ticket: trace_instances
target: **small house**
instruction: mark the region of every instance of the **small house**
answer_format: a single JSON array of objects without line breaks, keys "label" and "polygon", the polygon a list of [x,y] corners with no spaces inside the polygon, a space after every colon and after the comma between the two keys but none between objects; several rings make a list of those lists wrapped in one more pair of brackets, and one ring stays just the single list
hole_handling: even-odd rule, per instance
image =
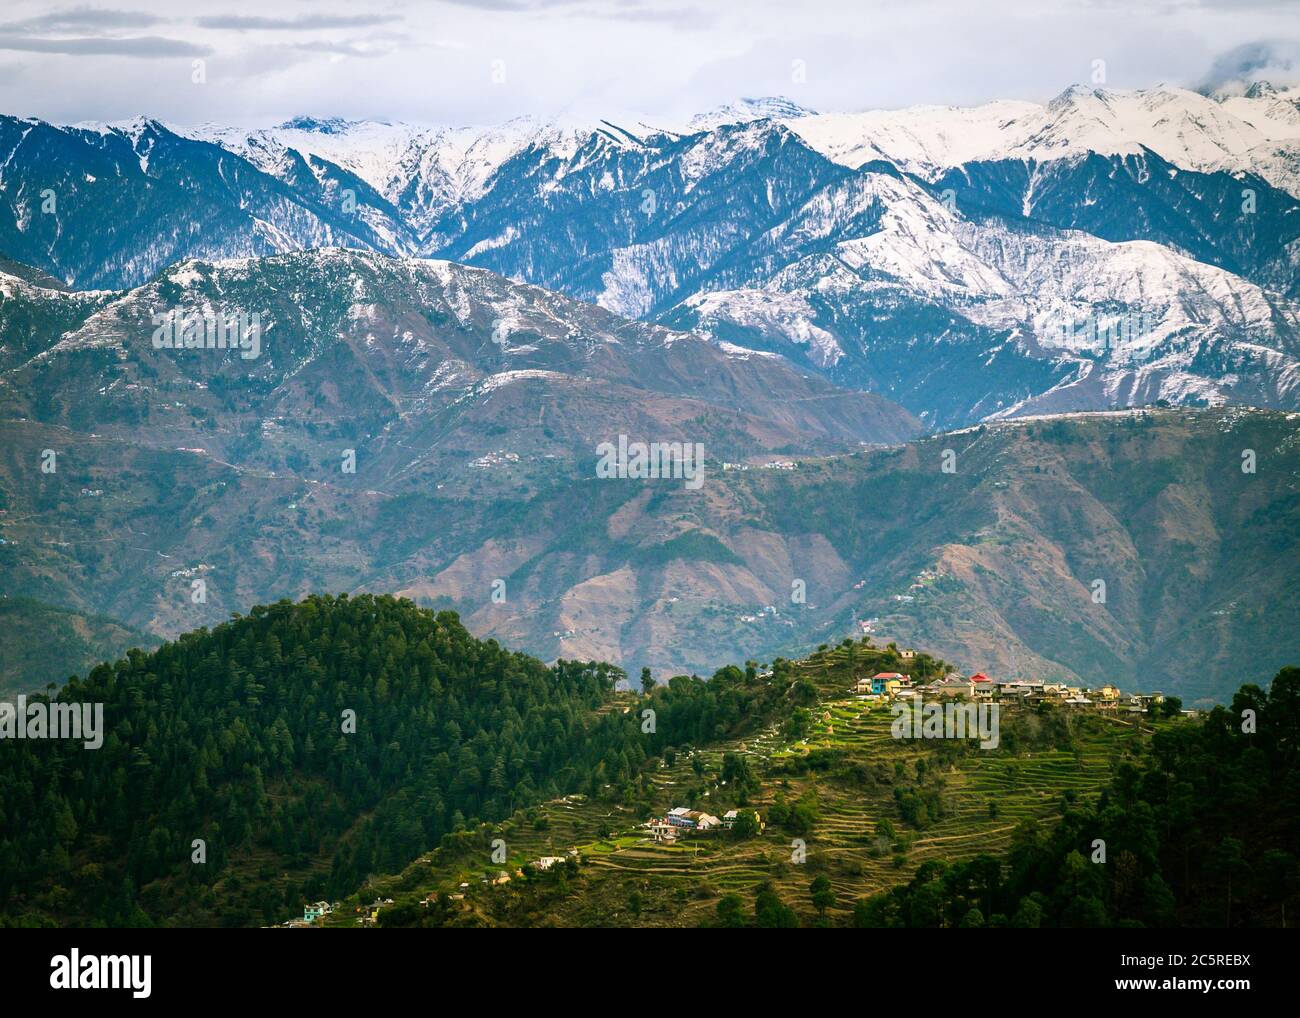
[{"label": "small house", "polygon": [[[722,823],[723,827],[729,830],[733,829],[742,811],[734,809],[726,812],[722,818]],[[757,811],[750,810],[746,810],[742,812],[752,813],[761,833],[765,825]]]},{"label": "small house", "polygon": [[665,818],[669,824],[683,829],[705,831],[721,826],[721,820],[717,817],[698,810],[692,810],[685,807],[678,807],[669,811]]},{"label": "small house", "polygon": [[893,672],[885,673],[881,672],[871,677],[871,693],[878,695],[891,695],[899,690],[907,677],[901,673]]},{"label": "small house", "polygon": [[1044,684],[1042,680],[1036,679],[1018,679],[1014,680],[997,680],[996,683],[999,699],[1020,699],[1041,698],[1044,694]]},{"label": "small house", "polygon": [[310,923],[321,917],[330,913],[332,908],[329,902],[321,901],[304,906],[303,922]]},{"label": "small house", "polygon": [[953,675],[935,682],[926,687],[929,692],[946,698],[963,696],[970,697],[974,696],[974,686],[971,679]]}]

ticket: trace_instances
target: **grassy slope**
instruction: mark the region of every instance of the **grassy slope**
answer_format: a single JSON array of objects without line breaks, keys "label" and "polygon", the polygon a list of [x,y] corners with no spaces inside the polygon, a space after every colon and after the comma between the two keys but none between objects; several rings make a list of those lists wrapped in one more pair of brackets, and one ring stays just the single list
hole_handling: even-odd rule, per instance
[{"label": "grassy slope", "polygon": [[[689,837],[674,845],[653,845],[636,826],[649,817],[643,808],[574,796],[556,800],[510,822],[476,832],[465,848],[440,848],[396,876],[376,879],[328,923],[353,926],[356,904],[380,894],[400,903],[419,900],[431,891],[453,891],[462,880],[471,884],[457,922],[494,924],[698,926],[712,921],[721,895],[737,891],[752,912],[753,888],[769,879],[806,924],[816,918],[807,894],[810,881],[821,872],[830,878],[838,900],[831,921],[845,922],[854,900],[908,880],[921,864],[930,860],[952,861],[1007,850],[1015,824],[1027,817],[1050,821],[1058,814],[1063,794],[1094,797],[1109,779],[1113,765],[1127,753],[1140,751],[1150,728],[1119,719],[1080,715],[1070,718],[1078,749],[971,750],[941,768],[945,817],[920,831],[902,822],[892,794],[895,764],[903,763],[910,783],[917,759],[936,764],[938,742],[906,743],[891,738],[889,708],[856,700],[847,692],[851,671],[844,648],[835,648],[798,666],[817,685],[822,698],[813,712],[816,724],[806,743],[783,740],[775,725],[750,738],[719,743],[698,751],[705,768],[704,780],[696,777],[687,752],[654,776],[656,810],[682,804],[687,786],[713,786],[701,807],[718,814],[735,804],[716,782],[725,751],[748,753],[763,783],[752,803],[765,817],[779,793],[791,802],[812,791],[819,801],[820,818],[807,838],[807,862],[792,863],[791,834],[770,824],[762,836],[745,842],[714,834]],[[776,775],[773,769],[816,748],[843,748],[852,764],[864,764],[890,779],[859,786],[825,774]],[[562,855],[576,846],[584,860],[577,879],[562,883],[551,877],[491,889],[480,882],[482,875],[513,869],[541,855]],[[910,845],[899,865],[891,848],[876,845],[876,824],[886,818]],[[1001,727],[1026,739],[1044,722],[1031,713],[1006,711]],[[489,842],[498,836],[508,844],[508,864],[491,864]],[[638,915],[628,905],[634,891],[642,898]],[[603,824],[610,828],[609,837],[598,836]]]}]

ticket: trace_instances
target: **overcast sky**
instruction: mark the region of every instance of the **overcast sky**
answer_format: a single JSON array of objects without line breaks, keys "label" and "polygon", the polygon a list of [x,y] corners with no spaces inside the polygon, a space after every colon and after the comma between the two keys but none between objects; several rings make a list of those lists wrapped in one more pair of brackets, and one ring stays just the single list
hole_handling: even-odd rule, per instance
[{"label": "overcast sky", "polygon": [[[1107,87],[1128,88],[1164,83],[1196,87],[1211,80],[1264,77],[1294,83],[1300,64],[1296,0],[688,0],[259,0],[252,2],[130,0],[107,6],[6,1],[0,7],[0,112],[64,121],[123,119],[140,113],[179,123],[216,121],[257,127],[299,114],[454,124],[498,122],[519,114],[679,117],[743,96],[783,95],[818,110],[855,110],[926,103],[969,104],[1000,97],[1045,101],[1073,82],[1092,83],[1094,61],[1103,60]],[[196,59],[203,61],[203,83],[194,83]]]}]

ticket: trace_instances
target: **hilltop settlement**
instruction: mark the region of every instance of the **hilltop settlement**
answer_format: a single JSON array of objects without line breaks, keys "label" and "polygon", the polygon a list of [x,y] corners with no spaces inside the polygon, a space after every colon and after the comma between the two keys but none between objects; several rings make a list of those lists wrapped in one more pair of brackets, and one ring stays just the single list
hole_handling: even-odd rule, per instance
[{"label": "hilltop settlement", "polygon": [[[1162,692],[1124,694],[1116,685],[1106,684],[1095,687],[1072,686],[1066,683],[1033,679],[1010,679],[996,680],[981,672],[966,676],[949,674],[930,682],[918,681],[912,676],[898,672],[880,672],[871,676],[858,678],[850,691],[860,700],[890,700],[921,697],[960,698],[976,701],[1008,702],[1024,706],[1034,706],[1043,703],[1132,714],[1192,714],[1196,712],[1183,710],[1177,697],[1166,697]],[[898,654],[904,660],[912,659],[916,652],[905,649]]]}]

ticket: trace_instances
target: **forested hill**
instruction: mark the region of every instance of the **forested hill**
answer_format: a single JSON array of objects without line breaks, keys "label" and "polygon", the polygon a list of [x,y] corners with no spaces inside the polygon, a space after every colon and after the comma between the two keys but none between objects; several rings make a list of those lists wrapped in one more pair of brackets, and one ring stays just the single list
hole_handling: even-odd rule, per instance
[{"label": "forested hill", "polygon": [[[724,669],[709,682],[680,677],[660,694],[658,731],[645,734],[637,714],[609,708],[620,671],[608,665],[560,661],[553,666],[472,637],[452,612],[433,613],[402,599],[368,596],[314,597],[262,607],[211,630],[198,630],[149,654],[138,650],[65,685],[56,700],[104,704],[104,738],[98,750],[73,740],[0,741],[0,923],[247,925],[279,920],[303,899],[351,892],[372,872],[395,871],[454,831],[569,792],[631,782],[667,737],[720,736],[743,730],[793,694],[790,682],[757,679],[754,670]],[[196,841],[202,841],[207,860],[196,863]]]},{"label": "forested hill", "polygon": [[[471,637],[452,613],[435,614],[390,597],[320,597],[263,607],[211,631],[198,630],[148,655],[137,650],[66,685],[59,701],[103,702],[106,735],[97,751],[70,740],[0,742],[6,785],[0,792],[0,913],[15,921],[28,914],[109,922],[248,923],[282,910],[285,894],[350,890],[369,870],[397,867],[469,818],[496,816],[519,802],[560,794],[611,751],[588,733],[592,713],[609,696],[618,673],[608,667],[562,662],[553,667]],[[206,863],[192,863],[195,838],[206,842]]]}]

